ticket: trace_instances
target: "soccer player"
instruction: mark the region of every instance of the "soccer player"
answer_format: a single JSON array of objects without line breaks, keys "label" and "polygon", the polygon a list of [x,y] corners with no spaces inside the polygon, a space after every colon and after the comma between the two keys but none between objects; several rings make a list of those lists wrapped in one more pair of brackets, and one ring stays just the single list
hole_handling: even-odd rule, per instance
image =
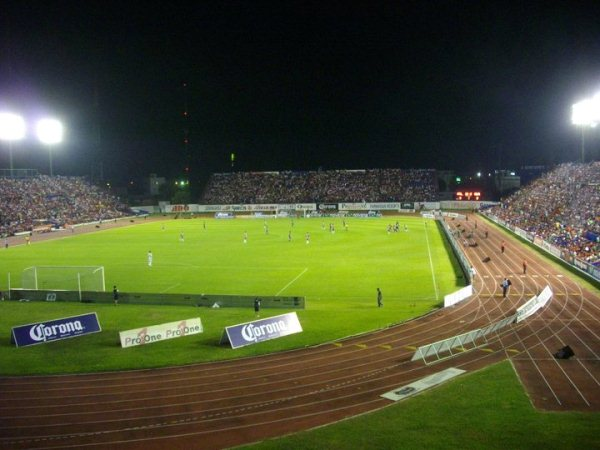
[{"label": "soccer player", "polygon": [[243,243],[246,244],[248,239],[248,235],[246,231],[244,231],[243,238]]},{"label": "soccer player", "polygon": [[377,288],[377,305],[378,307],[382,307],[383,305],[383,298],[382,293],[380,289],[381,288]]},{"label": "soccer player", "polygon": [[182,242],[184,242],[184,234],[185,233],[181,232],[179,237],[179,241]]},{"label": "soccer player", "polygon": [[147,256],[147,260],[149,268],[150,267],[152,266],[153,259],[153,255],[151,251],[152,250],[149,250]]},{"label": "soccer player", "polygon": [[309,244],[310,242],[310,233],[308,232],[307,231],[305,236],[306,242],[306,244]]},{"label": "soccer player", "polygon": [[288,242],[291,242],[292,238],[292,236],[291,229],[288,233]]}]

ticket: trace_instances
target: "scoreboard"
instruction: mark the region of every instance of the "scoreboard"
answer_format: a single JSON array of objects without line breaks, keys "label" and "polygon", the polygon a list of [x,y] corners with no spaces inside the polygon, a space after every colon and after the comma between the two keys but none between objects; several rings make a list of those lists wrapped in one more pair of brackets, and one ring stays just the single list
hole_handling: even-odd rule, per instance
[{"label": "scoreboard", "polygon": [[482,193],[479,191],[469,191],[461,190],[455,192],[455,200],[472,200],[479,201],[482,197]]}]

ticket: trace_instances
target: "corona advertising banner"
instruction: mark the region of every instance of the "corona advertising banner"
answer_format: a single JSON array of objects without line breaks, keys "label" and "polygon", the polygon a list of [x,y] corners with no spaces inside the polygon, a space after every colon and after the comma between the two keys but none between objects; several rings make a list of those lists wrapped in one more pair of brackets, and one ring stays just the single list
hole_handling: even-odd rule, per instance
[{"label": "corona advertising banner", "polygon": [[229,342],[232,348],[237,348],[262,342],[269,340],[278,338],[303,331],[297,316],[295,312],[289,313],[242,324],[226,327],[221,342]]},{"label": "corona advertising banner", "polygon": [[95,312],[82,315],[19,326],[12,328],[12,340],[17,347],[41,344],[69,338],[82,336],[88,334],[100,332],[101,328]]}]

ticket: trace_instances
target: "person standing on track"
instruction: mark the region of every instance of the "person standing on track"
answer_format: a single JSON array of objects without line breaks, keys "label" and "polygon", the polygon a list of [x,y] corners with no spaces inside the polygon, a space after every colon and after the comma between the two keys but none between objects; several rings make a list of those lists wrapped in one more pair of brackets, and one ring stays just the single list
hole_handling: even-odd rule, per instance
[{"label": "person standing on track", "polygon": [[522,264],[523,268],[523,274],[526,274],[527,270],[527,261],[525,260],[524,259]]},{"label": "person standing on track", "polygon": [[504,254],[505,252],[505,241],[502,241],[501,244],[501,253]]},{"label": "person standing on track", "polygon": [[509,279],[505,277],[502,282],[500,286],[501,286],[503,293],[503,298],[506,298],[508,294],[509,288],[511,284],[511,283]]}]

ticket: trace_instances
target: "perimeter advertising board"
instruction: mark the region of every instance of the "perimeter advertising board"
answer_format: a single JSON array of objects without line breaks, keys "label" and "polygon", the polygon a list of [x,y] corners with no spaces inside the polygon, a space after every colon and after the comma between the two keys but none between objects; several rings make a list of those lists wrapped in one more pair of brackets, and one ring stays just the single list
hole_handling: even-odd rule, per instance
[{"label": "perimeter advertising board", "polygon": [[293,312],[285,314],[237,325],[226,327],[223,335],[222,342],[228,340],[233,349],[262,342],[301,332],[303,331],[296,313]]},{"label": "perimeter advertising board", "polygon": [[122,348],[132,347],[185,336],[202,333],[203,329],[200,318],[194,318],[185,320],[167,323],[135,329],[119,332]]},{"label": "perimeter advertising board", "polygon": [[86,314],[19,326],[12,328],[12,340],[18,348],[20,347],[45,343],[100,332],[101,328],[95,312]]}]

